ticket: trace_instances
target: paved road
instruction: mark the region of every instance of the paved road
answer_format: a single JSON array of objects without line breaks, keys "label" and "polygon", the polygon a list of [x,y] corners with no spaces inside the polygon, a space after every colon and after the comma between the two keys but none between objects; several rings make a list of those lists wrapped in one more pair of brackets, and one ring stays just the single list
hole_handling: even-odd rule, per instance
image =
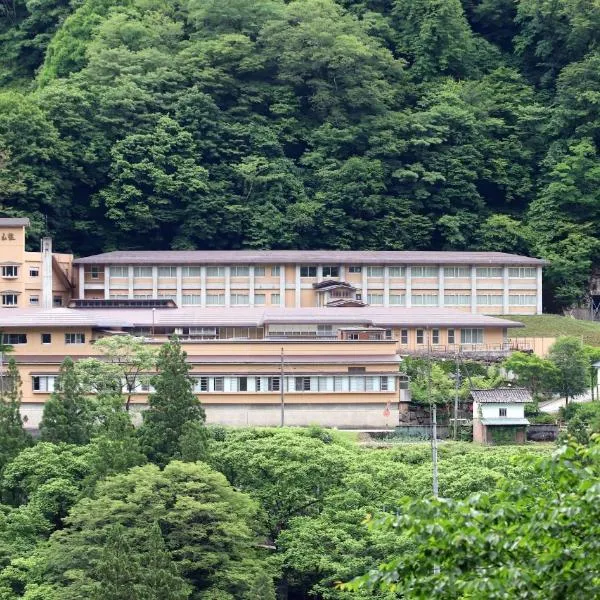
[{"label": "paved road", "polygon": [[[557,413],[561,407],[565,407],[565,402],[564,398],[558,398],[546,402],[540,403],[539,407],[541,411],[551,413]],[[589,402],[592,400],[590,392],[578,396],[570,400],[570,402],[576,402],[580,403]]]}]

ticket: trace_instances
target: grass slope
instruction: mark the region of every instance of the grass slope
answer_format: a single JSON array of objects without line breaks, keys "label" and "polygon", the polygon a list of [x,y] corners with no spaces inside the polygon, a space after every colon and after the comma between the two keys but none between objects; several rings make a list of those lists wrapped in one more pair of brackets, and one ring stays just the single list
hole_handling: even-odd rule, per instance
[{"label": "grass slope", "polygon": [[584,343],[597,346],[600,346],[600,323],[575,319],[558,315],[512,316],[505,315],[501,318],[509,319],[523,323],[526,327],[510,329],[510,337],[556,337],[566,335],[581,337]]}]

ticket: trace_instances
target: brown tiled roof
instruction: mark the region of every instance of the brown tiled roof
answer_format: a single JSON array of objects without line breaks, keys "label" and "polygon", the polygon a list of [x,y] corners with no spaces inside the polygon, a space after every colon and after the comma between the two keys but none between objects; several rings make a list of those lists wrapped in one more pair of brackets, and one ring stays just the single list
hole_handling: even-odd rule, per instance
[{"label": "brown tiled roof", "polygon": [[30,220],[27,218],[0,218],[0,227],[24,227],[22,226],[28,227],[30,224]]},{"label": "brown tiled roof", "polygon": [[471,395],[474,401],[481,403],[524,403],[531,402],[532,398],[530,392],[523,388],[516,388],[502,387],[504,388],[484,389],[477,389],[471,390]]},{"label": "brown tiled roof", "polygon": [[31,308],[0,308],[0,328],[54,327],[90,327],[97,328],[148,327],[209,326],[225,326],[258,327],[268,324],[330,324],[367,326],[478,327],[523,327],[521,323],[505,319],[443,308],[376,307],[372,306],[356,307],[270,308],[269,307],[192,307],[156,309],[86,309],[64,308],[43,309]]},{"label": "brown tiled roof", "polygon": [[143,251],[115,251],[76,259],[73,264],[151,264],[173,265],[182,264],[292,264],[298,263],[309,264],[461,264],[496,265],[508,264],[521,265],[544,265],[546,261],[534,258],[498,252],[418,251],[351,251],[329,250],[245,250],[211,251],[202,250],[188,251]]}]

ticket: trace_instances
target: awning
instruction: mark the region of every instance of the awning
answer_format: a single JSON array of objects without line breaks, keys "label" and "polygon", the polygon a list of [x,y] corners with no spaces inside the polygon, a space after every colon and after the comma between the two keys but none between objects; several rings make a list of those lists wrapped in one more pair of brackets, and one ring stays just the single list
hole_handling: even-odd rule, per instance
[{"label": "awning", "polygon": [[483,425],[496,426],[500,426],[529,425],[529,421],[525,418],[484,418],[480,420]]}]

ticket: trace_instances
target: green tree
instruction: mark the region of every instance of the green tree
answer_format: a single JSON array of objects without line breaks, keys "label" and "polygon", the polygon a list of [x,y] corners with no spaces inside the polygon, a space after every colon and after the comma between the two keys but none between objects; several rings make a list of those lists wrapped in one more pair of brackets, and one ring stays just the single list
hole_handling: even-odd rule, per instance
[{"label": "green tree", "polygon": [[62,442],[73,444],[85,444],[89,442],[92,429],[91,414],[89,403],[82,392],[79,379],[76,372],[73,360],[69,356],[63,360],[54,390],[44,406],[44,410],[40,426],[41,440],[57,443]]},{"label": "green tree", "polygon": [[102,338],[95,342],[95,348],[103,355],[103,359],[90,358],[77,361],[76,368],[84,389],[89,390],[101,395],[106,394],[113,397],[120,394],[124,389],[125,399],[124,405],[125,410],[129,410],[133,394],[140,391],[142,384],[147,383],[156,363],[157,352],[140,337],[128,335],[117,335]]},{"label": "green tree", "polygon": [[[408,537],[409,545],[402,554],[396,554],[369,574],[357,580],[347,588],[388,590],[408,599],[435,597],[443,599],[456,598],[457,593],[471,597],[485,597],[493,600],[507,597],[534,598],[561,598],[580,594],[593,598],[598,592],[598,583],[593,573],[595,569],[588,557],[595,542],[597,513],[596,491],[591,483],[597,478],[600,465],[600,445],[597,438],[589,448],[571,442],[558,450],[552,458],[537,465],[536,470],[549,479],[550,486],[541,491],[537,484],[525,481],[516,487],[513,481],[503,481],[495,490],[456,500],[443,499],[405,501],[396,515],[383,514],[370,522],[378,531],[401,532]],[[578,514],[577,525],[573,524],[569,515]]]},{"label": "green tree", "polygon": [[11,460],[24,448],[31,444],[31,437],[25,430],[20,411],[22,396],[22,381],[14,358],[10,357],[6,375],[2,375],[3,387],[0,397],[0,466],[4,466]]},{"label": "green tree", "polygon": [[569,399],[583,393],[588,388],[588,372],[589,368],[583,345],[580,339],[573,337],[565,336],[557,340],[551,347],[548,354],[548,359],[554,366],[556,370],[556,376],[554,386],[554,390],[564,398],[568,406]]},{"label": "green tree", "polygon": [[514,352],[503,363],[504,368],[516,376],[518,384],[528,389],[531,393],[534,399],[538,399],[542,395],[551,391],[556,387],[556,379],[558,375],[557,368],[551,360],[542,358],[534,354],[530,354],[521,352]]},{"label": "green tree", "polygon": [[186,362],[186,354],[177,338],[161,346],[157,361],[157,374],[151,380],[156,391],[149,396],[148,408],[143,414],[143,423],[139,432],[142,445],[151,461],[163,466],[168,463],[170,459],[181,456],[181,439],[189,423],[203,424],[205,417],[204,410],[193,390],[193,381],[189,375],[189,366]]},{"label": "green tree", "polygon": [[154,523],[145,531],[134,530],[133,535],[121,524],[114,525],[106,534],[106,543],[97,564],[91,574],[90,581],[81,582],[77,587],[81,586],[80,591],[95,600],[126,600],[133,597],[148,600],[185,600],[190,597],[191,587],[180,576],[172,559],[167,550],[158,524]]},{"label": "green tree", "polygon": [[[191,588],[195,597],[250,599],[250,591],[260,572],[269,572],[270,568],[257,546],[258,539],[254,527],[258,506],[245,495],[233,489],[222,476],[203,463],[184,463],[173,461],[162,470],[155,465],[132,468],[127,474],[116,475],[98,483],[93,498],[82,498],[71,510],[63,529],[54,533],[47,545],[41,546],[20,575],[26,596],[39,597],[81,598],[89,589],[89,584],[100,593],[99,586],[105,584],[119,598],[140,590],[139,598],[185,598]],[[122,533],[126,547],[132,548],[131,565],[120,551],[117,540]],[[132,585],[125,590],[118,582],[129,581]],[[159,590],[166,594],[168,585],[173,595],[159,595]],[[65,572],[74,573],[75,577],[66,579]]]}]

